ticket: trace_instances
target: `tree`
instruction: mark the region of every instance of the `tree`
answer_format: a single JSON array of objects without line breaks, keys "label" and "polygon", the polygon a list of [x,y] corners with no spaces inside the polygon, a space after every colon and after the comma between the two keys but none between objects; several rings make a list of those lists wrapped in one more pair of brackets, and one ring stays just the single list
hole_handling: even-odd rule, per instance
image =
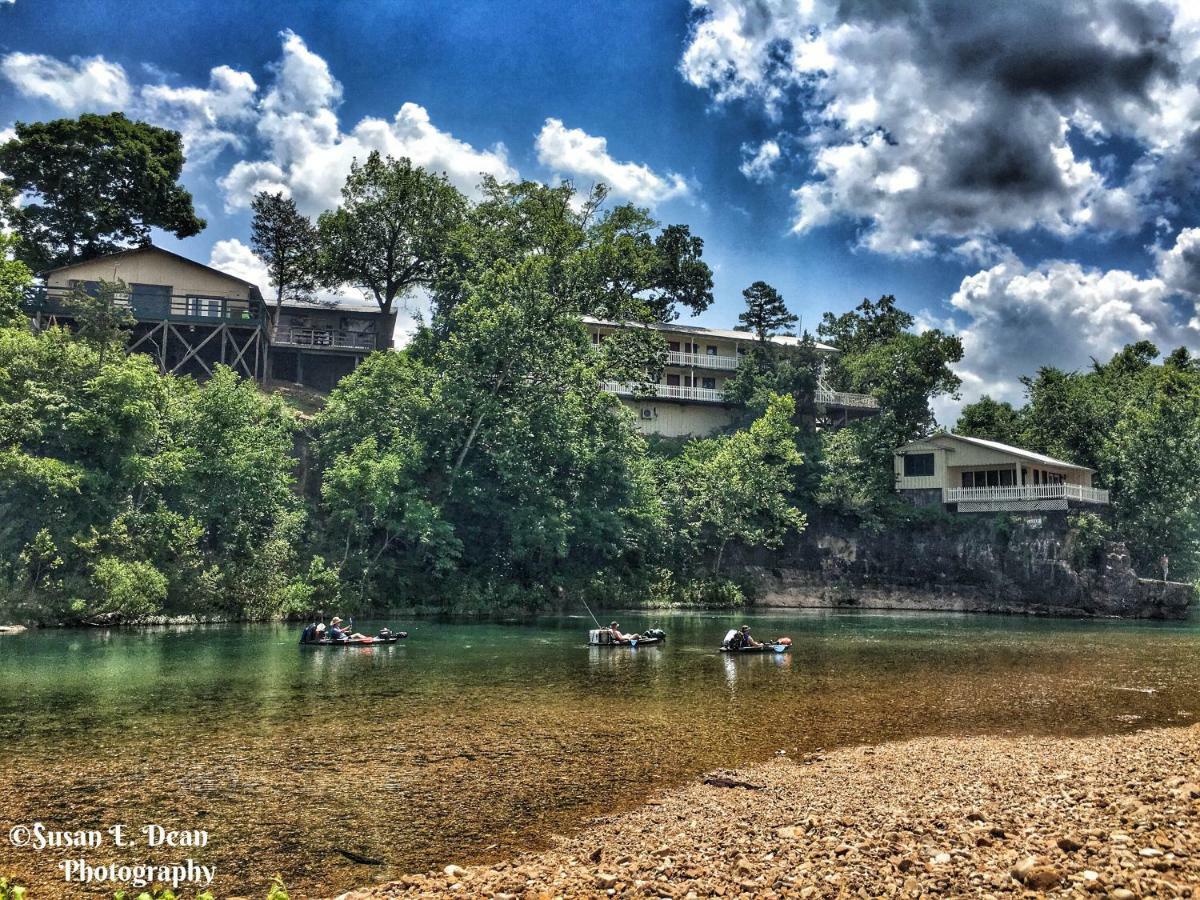
[{"label": "tree", "polygon": [[98,365],[103,367],[108,351],[123,349],[128,333],[136,321],[127,303],[128,291],[124,281],[111,282],[101,281],[95,294],[91,294],[81,288],[72,291],[69,301],[79,338],[92,344],[98,350]]},{"label": "tree", "polygon": [[767,338],[796,323],[799,318],[788,310],[781,295],[770,285],[762,281],[756,281],[742,292],[747,308],[738,316],[739,330],[752,331],[760,342],[766,342]]},{"label": "tree", "polygon": [[342,191],[342,205],[336,210],[323,213],[318,221],[321,273],[329,286],[352,285],[373,297],[389,323],[377,330],[377,347],[384,349],[392,347],[394,328],[393,310],[395,300],[416,287],[431,284],[445,254],[448,235],[462,222],[467,206],[465,197],[444,178],[414,166],[408,158],[394,159],[372,151],[365,163],[354,162]]},{"label": "tree", "polygon": [[282,194],[261,191],[252,200],[251,248],[266,267],[275,293],[275,317],[284,300],[305,300],[311,297],[316,285],[317,231],[309,219],[300,213],[293,199]]},{"label": "tree", "polygon": [[76,119],[60,119],[42,123],[16,123],[16,136],[0,147],[1,184],[22,197],[22,203],[11,211],[12,224],[19,237],[18,258],[37,271],[103,255],[128,246],[147,243],[152,228],[159,228],[182,238],[195,235],[206,226],[195,214],[190,193],[177,184],[185,161],[180,133],[129,119],[119,112],[105,115],[85,114]]},{"label": "tree", "polygon": [[27,325],[28,318],[23,311],[21,306],[25,292],[33,280],[32,273],[24,263],[14,258],[13,254],[17,241],[14,235],[0,231],[0,328]]},{"label": "tree", "polygon": [[993,400],[989,395],[984,395],[974,403],[965,405],[962,409],[955,427],[955,432],[962,435],[976,437],[1013,445],[1023,445],[1022,423],[1020,414],[1010,403]]},{"label": "tree", "polygon": [[735,542],[747,547],[778,547],[787,531],[803,529],[806,517],[788,501],[795,470],[804,462],[796,447],[797,430],[791,422],[794,404],[790,397],[773,396],[763,414],[746,430],[718,438],[693,441],[687,446],[670,475],[681,495],[681,503],[671,505],[679,511],[689,546],[701,548],[712,554],[712,575],[719,576],[728,544]]}]

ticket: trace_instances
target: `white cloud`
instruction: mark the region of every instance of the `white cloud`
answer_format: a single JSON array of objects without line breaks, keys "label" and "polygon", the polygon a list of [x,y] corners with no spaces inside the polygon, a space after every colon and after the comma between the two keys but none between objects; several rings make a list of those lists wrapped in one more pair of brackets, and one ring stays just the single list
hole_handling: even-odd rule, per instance
[{"label": "white cloud", "polygon": [[774,168],[781,158],[781,150],[779,144],[773,140],[765,140],[756,148],[749,144],[743,144],[741,149],[743,157],[743,161],[739,167],[740,172],[747,178],[760,183],[770,180],[774,175]]},{"label": "white cloud", "polygon": [[281,190],[295,199],[300,209],[311,216],[336,205],[353,159],[365,159],[372,150],[395,157],[406,157],[430,171],[443,172],[460,189],[472,194],[484,173],[505,181],[517,178],[502,144],[483,151],[434,126],[426,109],[414,103],[404,103],[391,121],[372,117],[362,118],[348,133],[341,130],[336,111],[343,91],[324,59],[310,50],[298,35],[284,31],[281,61],[274,67],[274,80],[260,104],[256,132],[267,148],[266,158],[240,161],[220,181],[229,209],[246,208],[257,189]]},{"label": "white cloud", "polygon": [[22,96],[49,102],[67,112],[101,111],[106,112],[127,107],[132,95],[132,89],[123,67],[98,56],[84,58],[74,57],[67,63],[46,55],[12,52],[0,58],[0,71]]},{"label": "white cloud", "polygon": [[674,173],[660,175],[644,164],[616,161],[609,152],[606,138],[590,135],[580,129],[567,128],[560,119],[547,118],[535,141],[539,162],[560,174],[578,178],[590,179],[607,184],[614,194],[639,204],[653,206],[671,199],[686,197],[690,194],[690,187],[683,177]]},{"label": "white cloud", "polygon": [[[1194,302],[1181,301],[1179,291],[1200,288],[1195,271],[1186,271],[1200,245],[1200,229],[1186,229],[1180,234],[1174,247],[1160,253],[1158,271],[1144,277],[1125,270],[1099,270],[1071,261],[1045,261],[1031,268],[1010,254],[1003,262],[963,279],[949,303],[965,324],[957,330],[964,346],[964,360],[956,369],[963,380],[963,400],[969,402],[984,394],[1019,403],[1024,395],[1019,377],[1034,374],[1041,365],[1052,365],[1069,371],[1087,367],[1093,359],[1105,361],[1129,342],[1151,340],[1165,353],[1179,346],[1200,347],[1200,323],[1195,316]],[[951,404],[938,411],[942,419],[950,410]]]},{"label": "white cloud", "polygon": [[182,134],[189,163],[207,162],[227,147],[243,148],[244,138],[237,129],[254,119],[257,86],[251,74],[222,65],[211,69],[208,87],[172,87],[166,84],[146,85],[140,91],[140,113],[160,125],[173,128]]},{"label": "white cloud", "polygon": [[[721,103],[755,103],[808,151],[812,174],[792,189],[797,234],[843,219],[862,223],[861,244],[875,251],[897,255],[924,254],[972,240],[995,241],[1007,234],[1041,230],[1068,238],[1084,233],[1132,232],[1153,216],[1182,178],[1194,188],[1193,161],[1200,143],[1200,25],[1186,3],[1137,5],[1118,0],[1085,0],[1071,4],[995,4],[970,8],[924,0],[900,4],[819,0],[691,0],[696,17],[679,65],[683,77]],[[1131,139],[1144,155],[1128,177],[1118,178],[1074,148],[1071,131],[1094,140],[1109,136]]]}]

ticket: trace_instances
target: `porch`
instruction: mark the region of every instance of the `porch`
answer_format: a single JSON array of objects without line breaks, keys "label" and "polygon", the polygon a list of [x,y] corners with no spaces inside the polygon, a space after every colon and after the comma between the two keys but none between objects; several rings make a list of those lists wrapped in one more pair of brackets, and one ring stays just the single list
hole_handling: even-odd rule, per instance
[{"label": "porch", "polygon": [[1012,511],[1016,512],[1062,510],[1068,509],[1071,503],[1101,505],[1109,504],[1109,494],[1108,490],[1072,483],[1061,483],[1016,485],[999,487],[958,487],[945,489],[944,503],[956,505],[959,512],[997,512]]}]

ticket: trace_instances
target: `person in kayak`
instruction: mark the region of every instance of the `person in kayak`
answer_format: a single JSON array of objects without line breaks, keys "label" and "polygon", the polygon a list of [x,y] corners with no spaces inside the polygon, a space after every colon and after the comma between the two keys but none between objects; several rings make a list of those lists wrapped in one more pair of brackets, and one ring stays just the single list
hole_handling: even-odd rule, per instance
[{"label": "person in kayak", "polygon": [[327,635],[330,640],[340,641],[349,640],[360,640],[366,636],[356,632],[351,634],[346,630],[341,628],[342,618],[334,616],[331,620],[330,625],[327,631]]},{"label": "person in kayak", "polygon": [[625,642],[637,637],[637,635],[625,635],[620,632],[618,623],[614,621],[610,625],[609,629],[614,641],[618,643]]},{"label": "person in kayak", "polygon": [[755,641],[751,635],[749,626],[744,624],[740,630],[740,639],[739,646],[741,649],[754,648],[762,648],[763,644]]}]

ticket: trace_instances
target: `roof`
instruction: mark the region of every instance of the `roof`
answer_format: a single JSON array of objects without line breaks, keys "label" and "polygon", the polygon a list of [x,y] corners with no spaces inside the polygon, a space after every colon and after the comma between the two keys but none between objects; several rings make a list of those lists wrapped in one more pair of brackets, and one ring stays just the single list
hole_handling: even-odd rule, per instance
[{"label": "roof", "polygon": [[1097,470],[1010,445],[981,438],[955,434],[951,432],[939,432],[925,439],[911,442],[898,449],[898,453],[912,446],[939,440],[952,440],[974,445],[1043,465],[1082,471],[1093,472]]},{"label": "roof", "polygon": [[[751,332],[729,329],[717,329],[691,325],[683,325],[672,323],[646,323],[620,322],[605,320],[590,316],[583,316],[585,323],[617,327],[643,327],[665,332],[689,334],[736,340],[755,340]],[[769,342],[796,347],[801,343],[802,338],[790,335],[775,335],[768,338]],[[838,353],[837,347],[814,341],[815,348],[828,353]]]},{"label": "roof", "polygon": [[111,259],[148,251],[153,251],[171,258],[175,260],[207,271],[240,284],[251,289],[254,299],[262,299],[261,291],[257,284],[235,276],[223,271],[152,244],[144,244],[99,257],[74,262],[66,265],[43,271],[39,274],[43,277],[56,273],[99,261]]},{"label": "roof", "polygon": [[[316,299],[308,301],[304,300],[286,299],[282,302],[282,308],[286,310],[311,310],[336,311],[354,313],[370,313],[377,314],[381,312],[379,306],[375,301],[357,298],[339,298]],[[273,307],[274,299],[268,301]]]}]

